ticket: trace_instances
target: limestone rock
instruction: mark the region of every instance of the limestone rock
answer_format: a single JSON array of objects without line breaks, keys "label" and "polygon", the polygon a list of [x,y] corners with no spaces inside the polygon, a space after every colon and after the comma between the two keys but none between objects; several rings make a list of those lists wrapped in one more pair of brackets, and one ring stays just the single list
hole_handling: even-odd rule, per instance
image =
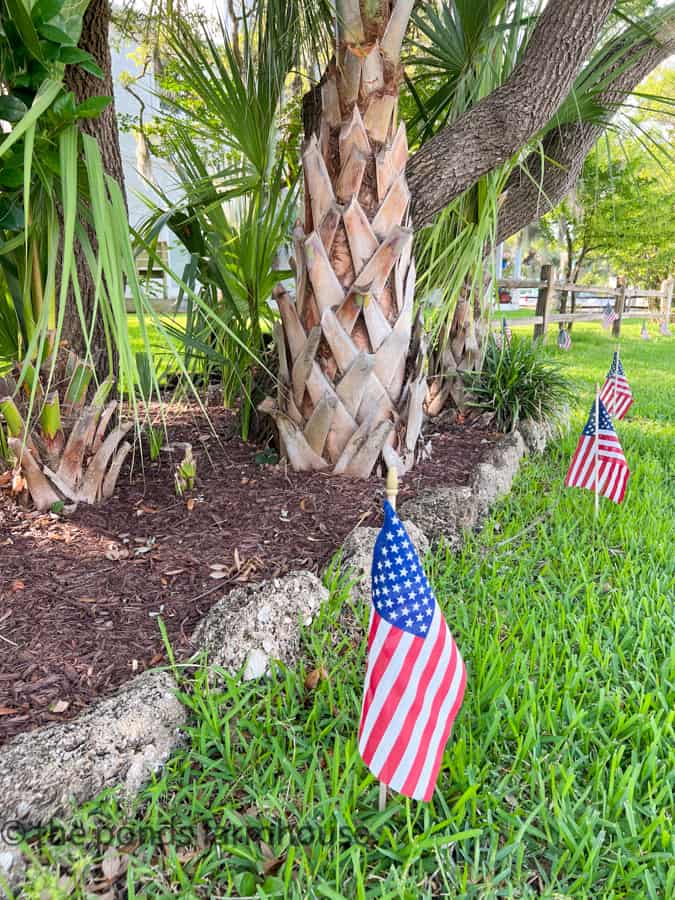
[{"label": "limestone rock", "polygon": [[209,664],[222,667],[232,673],[245,669],[243,676],[246,680],[260,677],[269,671],[269,660],[274,659],[289,664],[298,658],[300,643],[300,624],[308,625],[328,597],[328,591],[315,575],[301,570],[279,578],[237,588],[230,592],[210,610],[193,635],[192,642],[196,649],[206,651]]},{"label": "limestone rock", "polygon": [[494,446],[489,453],[486,461],[478,464],[473,475],[471,487],[473,498],[477,505],[478,519],[486,514],[489,508],[499,499],[508,493],[519,467],[521,458],[526,452],[525,442],[520,432],[516,431],[508,435]]},{"label": "limestone rock", "polygon": [[518,431],[501,439],[488,453],[485,460],[477,465],[470,486],[454,486],[430,488],[401,505],[401,513],[414,519],[433,542],[443,538],[455,550],[461,545],[464,532],[477,527],[493,503],[508,492],[526,449],[524,439]]},{"label": "limestone rock", "polygon": [[569,407],[565,407],[556,419],[549,421],[539,422],[529,419],[521,422],[518,429],[525,442],[527,449],[530,453],[543,453],[550,441],[558,434],[562,432],[568,427],[571,413]]},{"label": "limestone rock", "polygon": [[[25,868],[25,862],[21,853],[18,847],[5,844],[0,839],[0,898],[11,897],[15,889],[17,889],[24,880]],[[8,895],[2,886],[6,883],[12,892]]]},{"label": "limestone rock", "polygon": [[551,430],[547,423],[541,423],[528,419],[520,423],[519,430],[529,453],[542,453],[545,449],[551,434]]},{"label": "limestone rock", "polygon": [[458,547],[461,542],[462,533],[466,530],[474,527],[478,517],[478,507],[470,487],[466,486],[431,487],[405,502],[401,505],[401,514],[413,518],[431,541],[435,542],[442,538],[452,547]]},{"label": "limestone rock", "polygon": [[[72,721],[48,726],[17,736],[0,750],[0,819],[5,823],[12,821],[25,828],[40,826],[68,814],[73,804],[80,804],[93,798],[105,788],[120,785],[123,795],[133,796],[165,762],[181,740],[180,728],[186,720],[186,711],[175,696],[176,684],[166,672],[147,672],[129,681],[117,692],[100,700]],[[14,848],[0,845],[0,870],[3,874],[18,871],[21,864]]]},{"label": "limestone rock", "polygon": [[[352,599],[369,605],[371,601],[371,568],[375,542],[380,529],[372,527],[358,527],[349,534],[342,545],[342,571],[351,573],[349,577],[353,578]],[[413,522],[406,519],[403,523],[419,555],[422,559],[429,549],[429,542],[423,531]]]}]

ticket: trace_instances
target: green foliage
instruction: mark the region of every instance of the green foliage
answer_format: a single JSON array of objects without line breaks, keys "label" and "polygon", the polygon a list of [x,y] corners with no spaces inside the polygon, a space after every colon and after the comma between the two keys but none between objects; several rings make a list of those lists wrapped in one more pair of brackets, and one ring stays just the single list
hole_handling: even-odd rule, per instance
[{"label": "green foliage", "polygon": [[[11,0],[0,7],[0,82],[5,90],[1,106],[12,127],[0,145],[0,373],[19,360],[19,387],[33,364],[47,360],[49,347],[59,343],[68,304],[74,304],[87,347],[86,362],[93,362],[90,313],[84,310],[75,262],[75,245],[77,240],[96,287],[93,308],[104,329],[109,371],[116,364],[117,387],[138,421],[144,415],[137,401],[139,393],[147,401],[160,393],[149,340],[149,324],[165,355],[191,386],[180,357],[138,280],[124,199],[120,185],[105,173],[97,140],[79,130],[79,119],[97,117],[110,101],[106,96],[93,97],[79,104],[64,86],[65,63],[77,65],[100,78],[102,74],[91,57],[77,47],[86,0],[42,0],[32,5],[20,0]],[[131,346],[126,305],[129,299],[137,318],[139,334],[136,348]],[[54,353],[50,370],[44,373],[48,388],[54,376]],[[97,361],[97,375],[105,374],[106,359]],[[93,249],[88,228],[95,232],[97,247]],[[39,397],[32,395],[31,402],[37,414]]]},{"label": "green foliage", "polygon": [[0,116],[13,126],[0,148],[0,368],[26,352],[43,315],[43,306],[55,289],[55,268],[58,227],[55,204],[59,202],[69,209],[63,191],[70,188],[64,181],[73,174],[73,166],[64,169],[72,141],[71,134],[78,119],[95,114],[109,102],[109,97],[96,98],[97,104],[76,104],[73,94],[64,90],[61,81],[66,62],[73,62],[101,74],[93,59],[77,47],[84,5],[63,0],[26,4],[21,0],[6,0],[0,8],[0,81],[5,92],[0,101]]},{"label": "green foliage", "polygon": [[[59,896],[59,879],[68,876],[69,897],[84,898],[96,885],[105,851],[107,869],[116,871],[109,844],[116,844],[121,861],[116,887],[133,897],[249,896],[277,888],[287,898],[381,898],[385,900],[430,900],[437,897],[657,898],[672,896],[672,802],[673,693],[672,678],[673,483],[670,473],[675,447],[675,431],[667,398],[675,389],[671,340],[657,339],[648,348],[638,339],[639,323],[626,325],[622,353],[637,399],[619,434],[633,472],[624,504],[602,503],[598,524],[594,523],[592,492],[565,489],[562,479],[591,401],[594,381],[607,368],[613,345],[597,324],[581,324],[563,364],[582,390],[571,431],[544,456],[525,459],[511,493],[458,554],[439,547],[426,564],[432,583],[468,667],[466,695],[444,758],[437,792],[429,805],[390,795],[385,812],[377,812],[378,786],[359,759],[356,739],[365,661],[366,605],[351,602],[337,563],[325,577],[331,598],[304,634],[302,662],[293,670],[277,667],[270,678],[251,683],[224,673],[220,685],[207,667],[180,666],[181,697],[189,713],[186,744],[131,805],[109,791],[79,810],[64,831],[73,841],[36,835],[24,897]],[[312,689],[305,687],[306,675],[324,668],[327,675]]]},{"label": "green foliage", "polygon": [[[412,14],[418,36],[411,44],[412,54],[409,61],[412,74],[408,86],[412,99],[403,97],[404,107],[410,110],[409,126],[412,146],[421,144],[475,106],[479,101],[505,82],[520,59],[536,19],[525,14],[524,2],[506,5],[500,0],[463,1],[451,4],[442,4],[439,11],[429,4]],[[418,292],[436,292],[435,302],[426,310],[427,325],[431,332],[432,345],[443,338],[461,291],[469,288],[482,298],[486,264],[486,248],[493,244],[500,198],[509,175],[517,162],[514,158],[478,179],[476,184],[441,212],[433,226],[424,229],[417,237]]]},{"label": "green foliage", "polygon": [[[588,156],[574,192],[538,223],[548,242],[562,244],[567,261],[567,276],[578,276],[582,266],[587,269],[605,267],[615,274],[626,275],[630,284],[656,289],[673,271],[675,236],[675,222],[672,213],[675,203],[675,165],[672,148],[675,144],[675,76],[670,65],[665,63],[644,81],[608,127],[605,137]],[[592,92],[603,87],[606,80],[605,69],[612,64],[613,56],[608,53],[599,58],[592,77],[587,75],[586,82],[595,83]],[[572,97],[558,116],[564,121],[574,117]],[[645,20],[636,31],[648,26],[653,20]]]},{"label": "green foliage", "polygon": [[482,368],[479,372],[464,372],[463,376],[469,395],[468,406],[494,413],[494,423],[497,429],[504,432],[514,430],[523,420],[530,419],[539,422],[555,420],[574,395],[574,387],[560,366],[550,361],[545,348],[540,342],[532,342],[530,338],[513,337],[509,343],[503,340],[498,344],[494,337],[489,336]]},{"label": "green foliage", "polygon": [[[278,128],[282,90],[297,53],[281,4],[262,4],[253,22],[243,18],[247,38],[243,50],[236,51],[224,26],[214,32],[177,18],[164,33],[181,75],[180,93],[164,98],[173,135],[169,155],[180,181],[180,199],[159,193],[152,216],[142,231],[141,240],[151,245],[162,226],[167,225],[191,257],[181,279],[187,314],[184,324],[176,322],[167,326],[176,345],[182,348],[185,368],[207,381],[217,374],[222,379],[226,406],[239,405],[242,436],[246,439],[257,398],[255,378],[266,370],[264,359],[275,312],[269,302],[274,284],[291,273],[277,268],[279,249],[289,241],[292,223],[296,215],[297,162],[294,144],[289,153]],[[198,115],[190,97],[197,97],[207,114]]]},{"label": "green foliage", "polygon": [[672,159],[659,159],[635,141],[623,145],[623,156],[615,160],[589,159],[584,169],[583,206],[589,242],[594,246],[594,256],[604,258],[614,271],[627,277],[629,283],[655,289],[673,273],[675,238],[675,166]]}]

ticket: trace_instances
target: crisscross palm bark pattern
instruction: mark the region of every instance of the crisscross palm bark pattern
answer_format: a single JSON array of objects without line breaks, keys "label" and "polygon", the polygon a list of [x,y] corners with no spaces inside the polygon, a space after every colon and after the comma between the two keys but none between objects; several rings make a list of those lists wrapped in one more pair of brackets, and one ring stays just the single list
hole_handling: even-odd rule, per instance
[{"label": "crisscross palm bark pattern", "polygon": [[486,272],[483,282],[482,297],[477,287],[465,284],[457,301],[452,319],[432,346],[429,355],[430,374],[424,411],[431,417],[439,415],[448,405],[462,409],[465,404],[464,380],[461,373],[480,369],[488,330],[484,310],[485,298],[490,292],[490,274]]},{"label": "crisscross palm bark pattern", "polygon": [[305,220],[294,233],[295,300],[280,286],[274,291],[281,318],[275,334],[280,360],[280,381],[276,400],[268,398],[261,407],[275,417],[284,454],[294,469],[329,469],[338,474],[367,478],[380,461],[404,471],[412,466],[421,429],[426,382],[421,322],[414,317],[415,265],[412,256],[413,235],[409,225],[410,196],[405,175],[408,150],[405,127],[397,118],[400,49],[413,0],[360,4],[377,10],[370,18],[355,0],[343,0],[338,6],[338,47],[322,83],[319,128],[304,146]]}]

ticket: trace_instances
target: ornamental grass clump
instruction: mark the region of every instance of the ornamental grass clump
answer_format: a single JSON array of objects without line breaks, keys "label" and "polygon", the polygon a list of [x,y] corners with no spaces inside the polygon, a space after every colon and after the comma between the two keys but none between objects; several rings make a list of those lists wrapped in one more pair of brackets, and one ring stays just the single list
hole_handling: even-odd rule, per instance
[{"label": "ornamental grass clump", "polygon": [[563,373],[562,369],[547,358],[545,349],[541,343],[513,337],[510,342],[502,341],[501,347],[492,335],[488,341],[482,367],[479,372],[464,372],[463,377],[468,394],[467,405],[493,414],[493,424],[499,430],[505,432],[514,430],[522,421],[529,419],[539,422],[557,421],[561,413],[574,397],[574,385]]},{"label": "ornamental grass clump", "polygon": [[27,491],[38,511],[57,508],[65,502],[94,504],[112,496],[123,464],[132,446],[125,438],[133,426],[132,422],[113,421],[119,401],[107,399],[114,383],[110,379],[102,382],[94,390],[92,386],[93,367],[70,353],[66,366],[62,390],[45,391],[41,371],[29,365],[24,366],[23,383],[19,386],[10,378],[0,379],[0,422],[4,421],[7,434],[7,444],[14,463],[13,491],[19,494]]}]

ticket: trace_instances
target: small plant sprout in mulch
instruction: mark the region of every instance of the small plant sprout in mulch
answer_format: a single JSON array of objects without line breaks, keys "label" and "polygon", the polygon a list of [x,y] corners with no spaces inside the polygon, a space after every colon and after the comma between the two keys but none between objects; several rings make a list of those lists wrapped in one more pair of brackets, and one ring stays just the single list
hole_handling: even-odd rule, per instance
[{"label": "small plant sprout in mulch", "polygon": [[176,468],[175,475],[175,486],[177,495],[181,497],[187,492],[194,490],[197,471],[197,467],[191,444],[187,444],[185,448],[183,458]]}]

